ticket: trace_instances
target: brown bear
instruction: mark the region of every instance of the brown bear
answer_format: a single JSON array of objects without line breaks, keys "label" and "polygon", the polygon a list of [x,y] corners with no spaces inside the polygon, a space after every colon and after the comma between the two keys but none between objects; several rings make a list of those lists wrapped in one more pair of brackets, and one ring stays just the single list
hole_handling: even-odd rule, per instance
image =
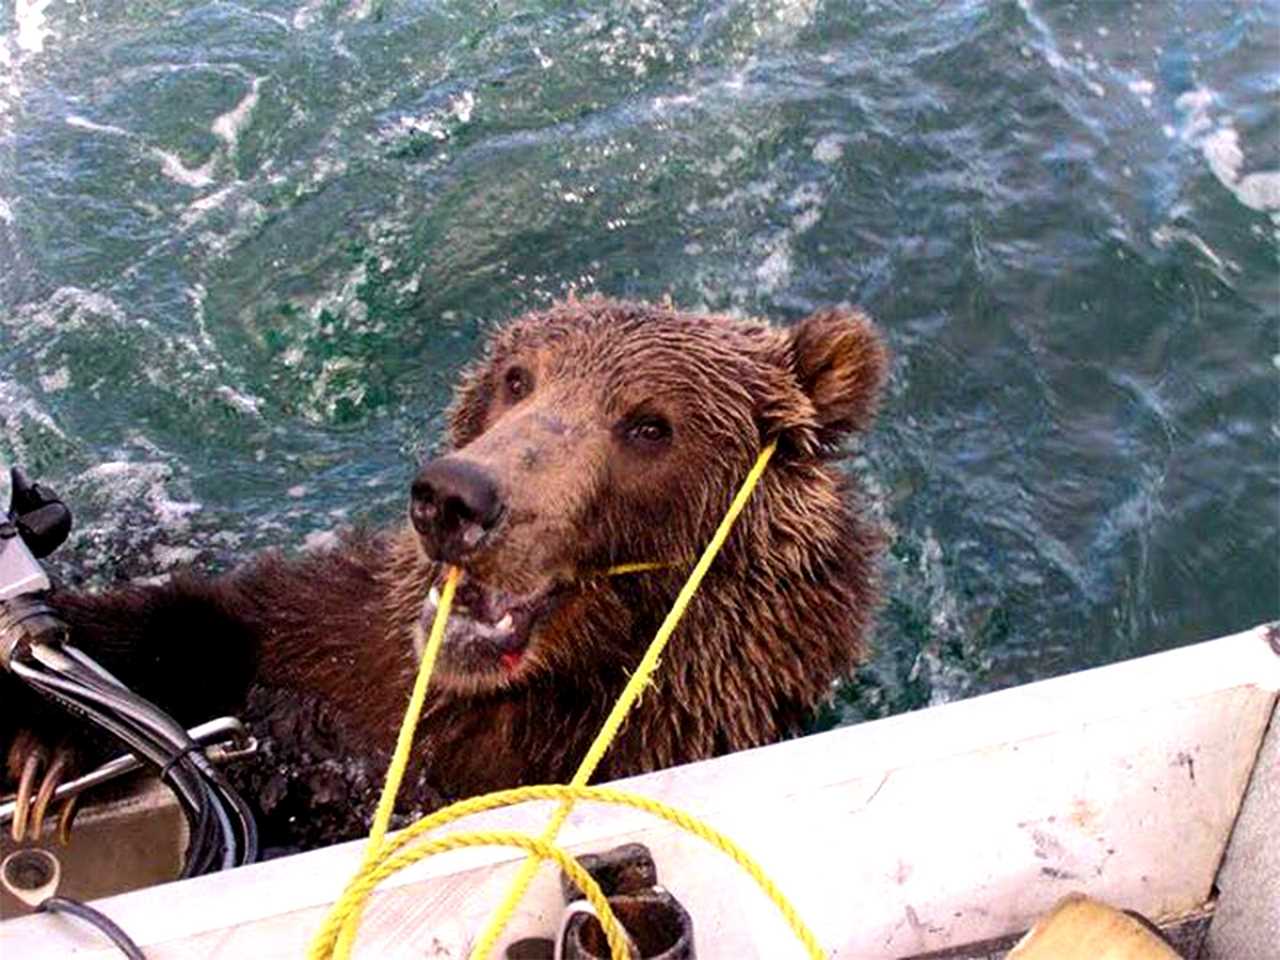
[{"label": "brown bear", "polygon": [[[457,564],[464,573],[419,730],[420,783],[452,796],[569,778],[763,446],[776,439],[779,449],[671,641],[651,691],[637,704],[595,778],[599,781],[763,744],[794,733],[860,657],[874,604],[879,533],[861,516],[853,482],[829,463],[842,438],[870,424],[887,369],[886,347],[868,319],[852,309],[822,310],[790,328],[596,298],[563,302],[519,318],[492,337],[484,357],[462,376],[450,417],[450,451],[424,465],[412,483],[407,521],[396,530],[348,532],[333,548],[288,558],[272,552],[217,578],[176,575],[166,584],[54,597],[78,644],[128,683],[190,724],[241,706],[250,683],[313,694],[352,752],[380,756],[394,741],[417,665],[414,625],[433,615],[443,564]],[[52,743],[57,720],[9,685],[0,712],[0,741],[11,739],[8,773],[32,781],[34,738],[13,733],[34,715],[42,741]],[[609,577],[604,571],[629,562],[663,562],[664,568]]]}]

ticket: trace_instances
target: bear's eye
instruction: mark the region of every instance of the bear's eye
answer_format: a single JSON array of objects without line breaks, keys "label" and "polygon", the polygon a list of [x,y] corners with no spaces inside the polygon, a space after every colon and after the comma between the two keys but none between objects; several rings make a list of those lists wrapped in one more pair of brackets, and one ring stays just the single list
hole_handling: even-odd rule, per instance
[{"label": "bear's eye", "polygon": [[504,376],[504,384],[508,400],[512,402],[518,401],[529,394],[532,390],[533,383],[531,374],[525,368],[517,366],[508,369]]},{"label": "bear's eye", "polygon": [[649,451],[654,451],[668,444],[671,440],[672,430],[670,423],[664,418],[658,415],[645,415],[629,421],[625,426],[623,434],[627,442],[633,446]]}]

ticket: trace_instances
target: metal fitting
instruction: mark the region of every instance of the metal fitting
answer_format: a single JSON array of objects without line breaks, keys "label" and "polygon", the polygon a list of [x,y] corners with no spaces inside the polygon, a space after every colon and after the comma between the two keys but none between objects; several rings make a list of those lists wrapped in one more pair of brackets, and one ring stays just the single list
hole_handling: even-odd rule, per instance
[{"label": "metal fitting", "polygon": [[59,859],[48,851],[41,848],[25,848],[13,852],[0,863],[0,885],[18,900],[33,908],[55,894],[61,878],[61,868]]},{"label": "metal fitting", "polygon": [[[634,960],[696,960],[692,918],[674,896],[659,884],[655,862],[647,846],[634,843],[578,858],[581,864],[601,886],[615,914],[627,933]],[[562,873],[561,884],[566,903],[566,912],[557,943],[556,960],[607,960],[610,954],[601,926],[577,886]]]},{"label": "metal fitting", "polygon": [[14,658],[25,655],[32,644],[39,643],[55,645],[65,640],[67,635],[66,625],[45,601],[42,594],[29,593],[16,596],[0,602],[0,669],[8,670]]}]

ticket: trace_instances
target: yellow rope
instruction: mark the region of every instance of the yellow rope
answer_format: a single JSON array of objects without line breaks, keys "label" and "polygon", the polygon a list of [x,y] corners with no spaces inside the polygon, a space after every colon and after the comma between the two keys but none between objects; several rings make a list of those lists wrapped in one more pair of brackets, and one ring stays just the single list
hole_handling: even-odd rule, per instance
[{"label": "yellow rope", "polygon": [[[368,876],[359,873],[349,884],[338,904],[355,897],[363,898],[384,876],[443,850],[475,845],[486,841],[473,841],[474,837],[493,835],[476,833],[453,834],[414,847],[408,852],[393,856],[430,832],[460,819],[491,810],[528,802],[558,800],[581,800],[632,807],[668,821],[701,838],[727,855],[754,879],[763,892],[775,905],[812,958],[826,957],[815,936],[763,869],[747,852],[726,835],[685,812],[645,796],[606,787],[574,787],[562,785],[542,785],[504,790],[460,801],[421,819],[386,842],[378,858],[386,865],[397,864],[393,870],[378,869],[378,879],[370,881]],[[326,937],[325,931],[340,921],[336,907],[328,923],[316,940]],[[551,850],[564,853],[561,847],[547,846]],[[602,919],[605,913],[593,902]]]},{"label": "yellow rope", "polygon": [[[826,956],[814,937],[758,865],[727,838],[681,811],[633,795],[585,786],[634,704],[650,681],[661,654],[773,455],[777,443],[766,445],[746,479],[568,786],[536,787],[496,793],[468,800],[421,820],[387,843],[384,838],[394,801],[408,761],[409,752],[433,663],[441,642],[459,572],[455,567],[449,570],[406,716],[398,739],[361,868],[337,902],[309,950],[311,960],[348,959],[365,899],[378,882],[397,870],[434,853],[465,846],[499,843],[525,848],[530,855],[471,955],[472,960],[483,960],[491,953],[542,859],[554,859],[563,866],[573,858],[553,843],[576,798],[596,799],[639,807],[674,822],[713,843],[746,869],[779,908],[813,960]],[[560,803],[540,839],[505,833],[454,834],[393,857],[394,852],[427,831],[470,813],[528,799],[560,799]],[[592,900],[615,960],[628,960],[622,932],[607,904]],[[669,566],[663,563],[624,564],[606,571],[614,575]],[[590,896],[589,888],[578,880],[573,869],[564,868]]]},{"label": "yellow rope", "polygon": [[393,857],[388,850],[370,867],[357,874],[314,939],[308,957],[344,956],[342,940],[347,931],[349,918],[340,913],[339,907],[353,910],[363,903],[370,893],[382,880],[429,856],[445,851],[475,846],[511,846],[526,849],[531,855],[556,861],[579,887],[596,911],[610,948],[612,960],[630,960],[625,932],[616,919],[600,886],[573,855],[561,848],[521,833],[509,831],[479,831],[426,841],[409,851]]},{"label": "yellow rope", "polygon": [[[370,871],[377,860],[406,768],[417,725],[436,658],[442,642],[449,611],[461,571],[453,566],[447,573],[430,636],[423,649],[419,670],[389,767],[383,790],[376,808],[360,872]],[[362,899],[353,902],[337,944],[336,956],[345,960],[349,955],[360,921],[363,905]]]},{"label": "yellow rope", "polygon": [[[772,442],[761,453],[655,636],[570,781],[570,786],[585,786],[620,728],[627,714],[649,682],[664,648],[710,566],[728,536],[734,522],[752,493],[776,447]],[[502,931],[517,907],[537,869],[539,860],[528,858],[471,954],[471,960],[484,960],[491,954]],[[554,840],[572,808],[572,798],[561,802],[541,837],[548,842]]]},{"label": "yellow rope", "polygon": [[674,566],[674,562],[632,562],[611,567],[603,571],[604,576],[613,576],[668,568]]}]

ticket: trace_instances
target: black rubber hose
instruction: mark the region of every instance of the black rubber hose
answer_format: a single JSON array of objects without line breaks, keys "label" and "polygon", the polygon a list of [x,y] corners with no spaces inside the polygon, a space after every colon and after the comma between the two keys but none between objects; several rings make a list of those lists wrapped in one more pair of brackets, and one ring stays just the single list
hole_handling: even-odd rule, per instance
[{"label": "black rubber hose", "polygon": [[[12,670],[32,687],[81,716],[102,727],[126,744],[137,756],[158,769],[163,769],[177,750],[155,742],[145,729],[140,730],[98,705],[98,690],[90,690],[53,672],[46,666],[14,662]],[[178,796],[187,818],[189,829],[188,852],[181,877],[186,878],[202,874],[217,868],[217,840],[212,836],[214,825],[210,816],[210,803],[213,799],[204,781],[185,766],[176,765],[169,770],[165,780]]]},{"label": "black rubber hose", "polygon": [[64,897],[54,896],[45,900],[37,907],[37,911],[68,915],[88,923],[95,927],[105,936],[130,960],[146,960],[145,955],[135,942],[112,920],[96,909],[78,901]]},{"label": "black rubber hose", "polygon": [[204,755],[202,748],[172,718],[136,694],[80,650],[68,645],[54,658],[42,656],[35,650],[10,664],[10,669],[32,687],[118,737],[139,757],[158,769],[161,778],[178,794],[189,824],[189,843],[181,878],[253,862],[258,852],[257,826],[247,805]]}]

